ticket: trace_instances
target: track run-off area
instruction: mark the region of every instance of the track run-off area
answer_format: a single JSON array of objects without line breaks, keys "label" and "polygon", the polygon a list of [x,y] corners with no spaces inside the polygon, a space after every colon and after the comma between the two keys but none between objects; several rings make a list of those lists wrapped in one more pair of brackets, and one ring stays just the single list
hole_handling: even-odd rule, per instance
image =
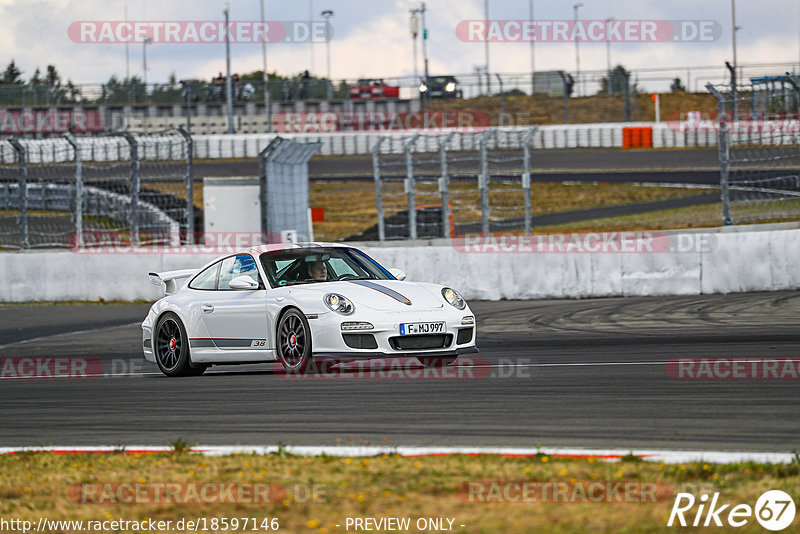
[{"label": "track run-off area", "polygon": [[[477,317],[480,354],[455,368],[428,374],[412,361],[400,363],[394,375],[380,367],[339,370],[324,376],[289,377],[270,364],[212,367],[204,376],[170,379],[141,357],[141,324],[148,304],[0,305],[0,413],[7,447],[111,445],[131,444],[163,446],[178,439],[207,445],[382,446],[461,447],[572,447],[606,449],[658,449],[787,452],[800,448],[800,381],[784,371],[753,376],[748,367],[767,360],[786,361],[800,357],[797,323],[800,316],[800,291],[744,294],[563,300],[471,302]],[[54,370],[68,374],[76,361],[86,378],[50,378]],[[678,372],[678,362],[694,362]]]}]

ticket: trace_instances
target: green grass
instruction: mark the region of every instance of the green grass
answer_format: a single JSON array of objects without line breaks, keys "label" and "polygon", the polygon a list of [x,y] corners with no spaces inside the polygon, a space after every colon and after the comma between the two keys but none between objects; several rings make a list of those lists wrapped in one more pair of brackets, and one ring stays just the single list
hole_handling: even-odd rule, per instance
[{"label": "green grass", "polygon": [[[347,517],[437,517],[452,518],[460,532],[543,532],[562,533],[585,532],[672,532],[666,524],[676,492],[685,491],[695,494],[719,492],[721,502],[754,504],[759,495],[768,489],[781,489],[796,497],[800,488],[800,464],[743,463],[726,465],[707,463],[673,465],[644,461],[607,462],[592,458],[572,459],[538,455],[531,457],[464,456],[431,456],[412,458],[389,455],[362,458],[306,457],[283,454],[207,457],[174,447],[176,452],[156,454],[130,454],[120,449],[114,453],[69,455],[46,453],[29,453],[0,456],[0,516],[35,521],[39,518],[85,520],[153,518],[157,519],[242,517],[277,518],[282,532],[343,532]],[[270,489],[268,502],[256,503],[139,502],[123,503],[111,497],[90,505],[80,501],[80,488],[97,488],[121,483],[142,484],[168,483],[187,484],[221,483],[268,484]],[[487,493],[469,493],[470,482],[506,488],[512,483],[560,484],[570,488],[595,482],[614,484],[627,482],[658,488],[641,502],[591,502],[578,498],[572,502],[505,502],[502,497],[486,503]],[[753,521],[738,532],[762,532]]]}]

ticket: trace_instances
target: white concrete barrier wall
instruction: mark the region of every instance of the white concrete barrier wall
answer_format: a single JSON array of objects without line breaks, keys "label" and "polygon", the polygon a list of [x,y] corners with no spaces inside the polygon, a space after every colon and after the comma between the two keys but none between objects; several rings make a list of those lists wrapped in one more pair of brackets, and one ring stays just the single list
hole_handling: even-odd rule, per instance
[{"label": "white concrete barrier wall", "polygon": [[[637,122],[633,123],[605,123],[562,125],[542,125],[532,139],[533,149],[590,148],[621,148],[623,141],[622,128],[649,126],[653,128],[652,137],[653,148],[674,147],[713,147],[719,142],[712,123],[701,123],[696,125],[673,122]],[[325,156],[368,155],[379,138],[388,137],[391,141],[383,143],[382,152],[401,153],[404,139],[418,131],[377,131],[314,133],[281,133],[282,137],[310,143],[318,142],[322,145],[319,154]],[[194,152],[197,159],[257,158],[259,154],[277,134],[206,134],[194,135]],[[769,121],[756,125],[737,122],[732,127],[731,142],[745,144],[751,142],[778,144],[793,140],[800,130],[800,121],[787,120],[782,122]],[[83,161],[122,161],[128,159],[128,146],[124,139],[118,137],[78,138]],[[67,161],[73,157],[66,140],[59,138],[38,140],[22,140],[31,163]],[[444,134],[454,132],[450,147],[454,150],[477,149],[477,132],[462,132],[444,129],[429,133]],[[500,147],[516,148],[529,126],[497,128],[497,142]],[[0,144],[0,163],[14,163],[14,155],[10,147]],[[140,142],[142,154],[154,155],[150,151],[160,138],[153,136]],[[432,138],[417,145],[416,150],[438,151],[438,143]],[[766,136],[755,132],[756,126],[766,131]],[[184,156],[175,151],[172,156],[180,159]],[[785,135],[773,135],[779,131]]]},{"label": "white concrete barrier wall", "polygon": [[[463,248],[439,244],[367,245],[360,247],[387,267],[397,267],[407,272],[409,280],[429,281],[456,287],[469,299],[508,299],[573,298],[646,295],[681,295],[793,289],[800,288],[800,229],[754,230],[733,227],[720,231],[673,234],[672,240],[684,238],[691,243],[705,242],[703,249],[686,252],[595,253],[526,252],[512,253],[463,252]],[[86,300],[156,300],[160,294],[159,289],[149,283],[147,272],[199,267],[217,257],[217,253],[188,254],[182,253],[119,253],[27,252],[0,253],[0,271],[4,282],[0,287],[0,302]]]}]

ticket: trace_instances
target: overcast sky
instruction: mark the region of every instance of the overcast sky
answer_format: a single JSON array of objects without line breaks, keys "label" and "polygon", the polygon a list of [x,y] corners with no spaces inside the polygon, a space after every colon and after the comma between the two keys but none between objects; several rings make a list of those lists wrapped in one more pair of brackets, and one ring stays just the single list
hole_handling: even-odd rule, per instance
[{"label": "overcast sky", "polygon": [[[129,20],[168,21],[222,21],[224,2],[169,0],[0,0],[0,19],[5,29],[0,34],[0,61],[4,67],[13,58],[28,79],[37,67],[55,64],[62,76],[78,83],[104,82],[113,74],[124,76],[126,69],[125,44],[79,44],[70,39],[66,30],[74,21],[123,20],[126,6]],[[409,8],[420,5],[406,0],[265,0],[267,21],[309,20],[311,5],[316,20],[323,9],[333,10],[332,73],[333,78],[388,77],[413,74],[412,43],[409,30]],[[612,62],[630,69],[719,65],[732,58],[730,0],[583,0],[579,13],[580,19],[679,20],[717,20],[723,32],[716,42],[662,43],[614,43],[611,47]],[[795,0],[737,1],[738,63],[800,62],[800,3]],[[430,69],[432,73],[472,73],[475,66],[484,64],[484,44],[461,41],[456,35],[456,25],[464,19],[483,19],[483,0],[431,0],[427,2],[428,13]],[[148,46],[148,81],[165,81],[173,71],[178,78],[208,79],[225,68],[225,44],[153,44]],[[325,76],[325,44],[278,44],[268,45],[268,70],[293,75],[307,68]],[[490,45],[490,71],[529,73],[531,62],[529,43],[494,43]],[[536,70],[575,70],[575,44],[570,42],[535,44]],[[257,44],[233,44],[232,49],[232,71],[247,72],[261,68],[261,46]],[[529,0],[489,0],[489,19],[529,19]],[[534,0],[535,20],[565,20],[573,18],[573,2]],[[580,64],[583,71],[604,69],[606,65],[606,45],[602,43],[581,43]],[[260,21],[259,0],[229,0],[231,20]],[[142,44],[130,45],[130,74],[142,75]]]}]

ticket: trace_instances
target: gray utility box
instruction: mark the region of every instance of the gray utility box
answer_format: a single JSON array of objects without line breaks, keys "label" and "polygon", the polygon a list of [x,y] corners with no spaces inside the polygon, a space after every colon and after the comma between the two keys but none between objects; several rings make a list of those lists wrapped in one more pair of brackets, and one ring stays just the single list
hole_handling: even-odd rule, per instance
[{"label": "gray utility box", "polygon": [[262,208],[260,198],[261,187],[258,178],[233,177],[229,178],[206,177],[203,181],[203,191],[205,246],[227,245],[245,247],[262,243]]}]

